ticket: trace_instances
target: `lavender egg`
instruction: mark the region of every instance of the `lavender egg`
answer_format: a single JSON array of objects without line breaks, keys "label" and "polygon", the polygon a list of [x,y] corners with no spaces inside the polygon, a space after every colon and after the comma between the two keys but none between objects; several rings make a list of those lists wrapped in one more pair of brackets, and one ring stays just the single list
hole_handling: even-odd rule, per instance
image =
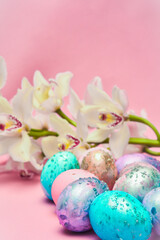
[{"label": "lavender egg", "polygon": [[93,148],[86,151],[84,155],[81,157],[80,162],[82,162],[81,164],[81,168],[90,172],[97,176],[100,180],[102,180],[108,184],[109,189],[112,189],[115,182],[117,178],[117,169],[115,165],[115,162],[112,156],[110,151],[100,147],[96,147],[98,148]]},{"label": "lavender egg", "polygon": [[158,169],[160,172],[160,161],[155,158],[149,156],[141,153],[135,153],[133,154],[127,154],[121,157],[115,162],[118,172],[118,173],[125,167],[129,164],[135,163],[138,162],[144,162],[148,163],[152,165]]},{"label": "lavender egg", "polygon": [[153,225],[156,233],[160,236],[160,188],[156,188],[151,191],[145,196],[143,200],[143,204],[150,213],[152,218]]},{"label": "lavender egg", "polygon": [[58,201],[56,207],[56,213],[59,219],[60,224],[61,224],[67,229],[71,231],[78,232],[83,232],[91,229],[92,228],[90,223],[89,216],[89,209],[90,205],[95,198],[100,194],[104,192],[109,190],[107,184],[102,181],[101,181],[96,178],[92,178],[88,177],[90,178],[81,178],[75,181],[70,184],[63,190],[58,199]]},{"label": "lavender egg", "polygon": [[133,167],[129,172],[127,172],[120,177],[116,182],[113,189],[116,190],[127,192],[135,197],[139,200],[142,201],[145,195],[153,189],[159,187],[160,187],[160,172],[155,168],[151,165],[142,166],[140,165],[135,165],[134,169]]}]

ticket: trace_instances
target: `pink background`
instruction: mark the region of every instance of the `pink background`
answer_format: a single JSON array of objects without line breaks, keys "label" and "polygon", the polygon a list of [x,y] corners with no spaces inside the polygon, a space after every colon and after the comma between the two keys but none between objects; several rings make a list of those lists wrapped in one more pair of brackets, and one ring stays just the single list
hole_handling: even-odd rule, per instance
[{"label": "pink background", "polygon": [[[84,90],[94,76],[99,75],[103,80],[105,90],[110,93],[114,84],[127,91],[130,103],[130,108],[135,110],[138,115],[143,107],[146,109],[150,120],[157,125],[160,131],[159,120],[160,103],[159,99],[160,77],[160,0],[137,0],[131,1],[125,0],[121,1],[97,0],[29,0],[25,1],[17,0],[13,1],[9,0],[0,0],[0,54],[6,59],[8,71],[8,80],[2,94],[10,99],[16,93],[17,89],[20,85],[22,77],[26,75],[32,83],[33,74],[36,69],[40,70],[46,78],[54,77],[56,73],[68,70],[72,71],[74,75],[71,85],[83,98]],[[37,239],[41,240],[60,239],[82,239],[86,240],[90,239],[94,240],[98,239],[93,233],[78,234],[72,234],[65,232],[59,224],[54,212],[55,208],[43,195],[38,178],[33,181],[20,181],[17,177],[5,175],[0,175],[0,239],[3,240]]]}]

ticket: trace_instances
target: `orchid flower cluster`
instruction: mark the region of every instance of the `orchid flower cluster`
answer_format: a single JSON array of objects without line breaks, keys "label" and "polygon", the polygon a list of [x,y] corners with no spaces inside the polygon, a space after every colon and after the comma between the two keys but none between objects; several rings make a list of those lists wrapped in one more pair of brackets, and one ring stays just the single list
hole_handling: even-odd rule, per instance
[{"label": "orchid flower cluster", "polygon": [[[36,71],[33,78],[33,85],[25,78],[22,79],[21,87],[13,98],[9,101],[0,93],[0,155],[7,155],[8,157],[6,161],[0,164],[0,172],[16,171],[23,177],[30,177],[34,174],[40,173],[46,160],[59,151],[70,151],[75,154],[78,158],[88,149],[100,145],[110,149],[113,155],[116,159],[126,153],[141,152],[146,152],[153,155],[160,155],[160,153],[152,151],[150,147],[160,147],[160,135],[155,126],[146,119],[146,113],[142,110],[141,117],[134,115],[133,110],[127,113],[128,103],[128,99],[125,91],[114,85],[111,97],[104,91],[100,77],[95,77],[87,87],[85,94],[84,100],[81,100],[76,93],[70,86],[70,82],[73,76],[72,72],[65,72],[57,74],[55,78],[46,80],[40,72]],[[5,60],[0,56],[0,90],[4,87],[7,77],[7,70]],[[62,110],[64,99],[69,94],[69,102],[68,109],[72,115],[72,119],[67,116]],[[145,138],[145,133],[147,124],[155,132],[157,139],[155,140]]]}]

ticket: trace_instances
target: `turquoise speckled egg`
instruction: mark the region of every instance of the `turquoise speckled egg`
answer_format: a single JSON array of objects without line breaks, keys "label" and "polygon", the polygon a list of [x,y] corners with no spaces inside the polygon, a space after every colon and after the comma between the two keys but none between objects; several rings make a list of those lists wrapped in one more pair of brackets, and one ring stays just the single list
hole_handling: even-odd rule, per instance
[{"label": "turquoise speckled egg", "polygon": [[90,178],[81,178],[73,182],[66,187],[61,193],[58,199],[58,201],[56,207],[56,212],[60,222],[65,228],[71,231],[78,232],[83,232],[91,229],[92,228],[90,224],[89,217],[89,208],[92,202],[97,196],[105,191],[109,190],[107,185],[105,182],[101,181],[96,178],[92,177],[93,178],[89,177]]},{"label": "turquoise speckled egg", "polygon": [[92,203],[90,207],[89,214],[90,222],[95,232],[101,239],[106,240],[147,240],[151,233],[152,227],[151,218],[149,213],[141,203],[135,198],[129,194],[124,192],[118,191],[108,191],[99,195]]},{"label": "turquoise speckled egg", "polygon": [[152,217],[153,222],[153,226],[157,234],[160,236],[160,188],[156,188],[151,191],[145,196],[143,200],[143,204],[150,213]]},{"label": "turquoise speckled egg", "polygon": [[45,194],[48,198],[52,200],[51,191],[51,189],[53,182],[58,175],[67,170],[72,169],[80,169],[78,161],[75,155],[70,152],[64,151],[63,152],[59,152],[52,156],[46,163],[43,168],[41,175],[41,184]]}]

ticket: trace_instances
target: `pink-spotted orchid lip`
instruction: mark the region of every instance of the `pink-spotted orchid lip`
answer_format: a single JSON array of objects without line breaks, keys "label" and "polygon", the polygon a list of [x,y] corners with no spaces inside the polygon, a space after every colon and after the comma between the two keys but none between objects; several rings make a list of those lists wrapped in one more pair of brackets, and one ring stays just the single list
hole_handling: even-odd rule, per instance
[{"label": "pink-spotted orchid lip", "polygon": [[22,124],[15,116],[8,114],[0,114],[0,134],[4,135],[8,133],[10,133],[14,131],[19,130],[21,127],[22,129]]},{"label": "pink-spotted orchid lip", "polygon": [[123,117],[115,113],[111,112],[106,112],[108,113],[100,113],[99,116],[99,120],[107,125],[107,128],[113,128],[121,124],[123,121],[124,120]]},{"label": "pink-spotted orchid lip", "polygon": [[71,135],[67,134],[66,137],[65,142],[63,143],[61,143],[58,145],[58,149],[62,151],[69,150],[71,150],[78,146],[80,144],[80,140],[79,139],[74,137]]}]

